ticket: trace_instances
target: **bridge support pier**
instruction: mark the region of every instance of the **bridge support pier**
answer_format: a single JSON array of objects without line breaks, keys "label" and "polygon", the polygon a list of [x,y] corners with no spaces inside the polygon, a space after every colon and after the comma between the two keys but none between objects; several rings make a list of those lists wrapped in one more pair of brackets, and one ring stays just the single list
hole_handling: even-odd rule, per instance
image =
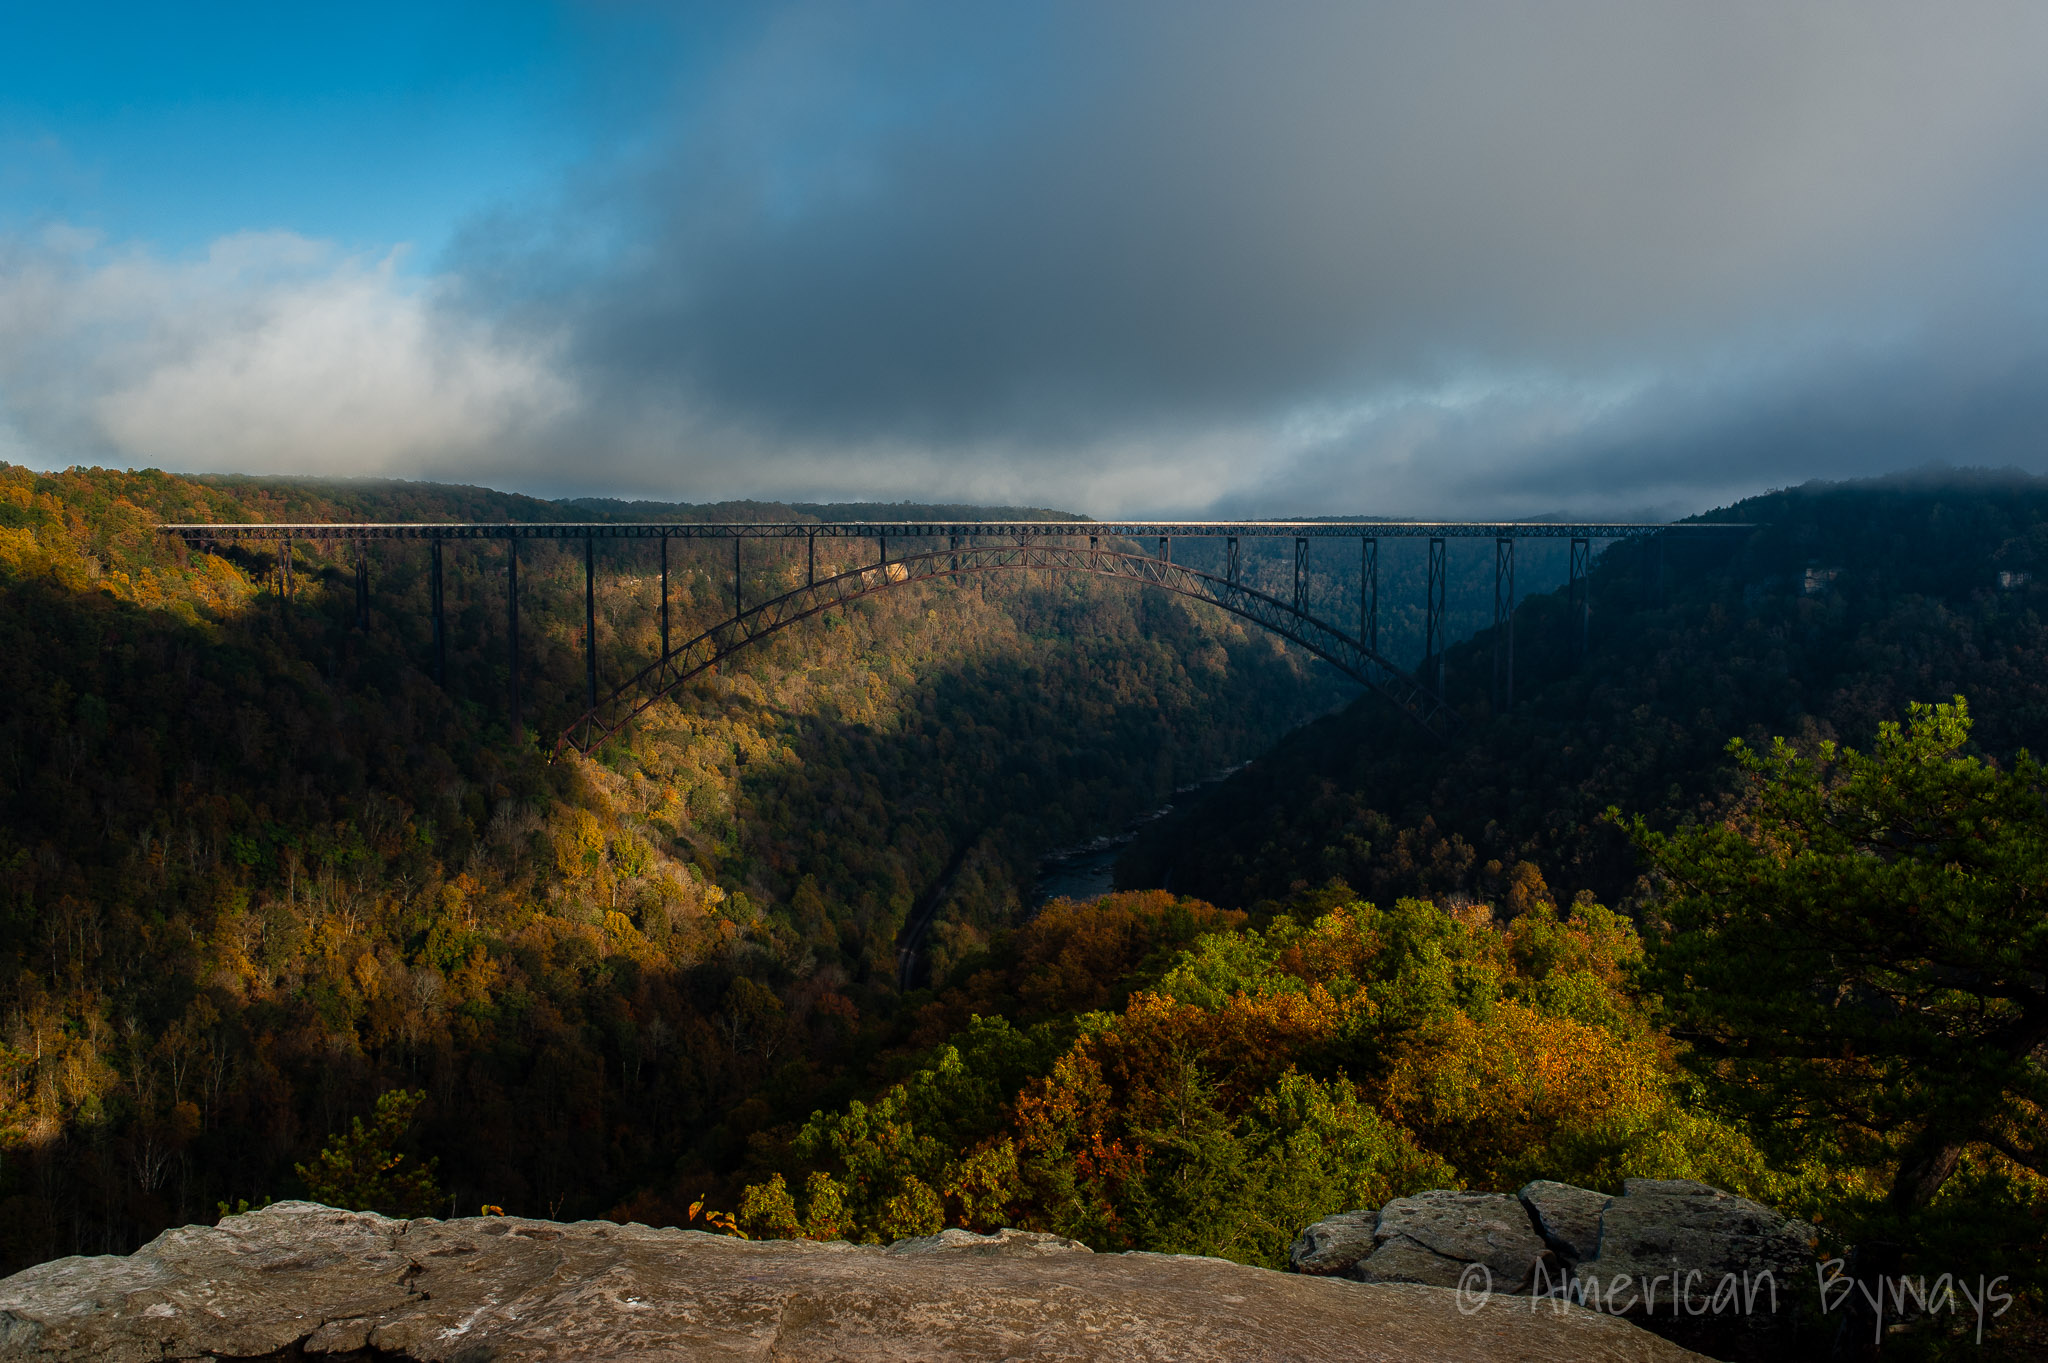
[{"label": "bridge support pier", "polygon": [[1297,613],[1304,613],[1306,571],[1308,552],[1308,540],[1303,537],[1296,537],[1295,545],[1293,606]]},{"label": "bridge support pier", "polygon": [[806,586],[814,586],[816,581],[815,533],[806,533],[807,565]]},{"label": "bridge support pier", "polygon": [[1233,585],[1239,584],[1240,578],[1240,548],[1238,536],[1228,537],[1227,549],[1226,581]]},{"label": "bridge support pier", "polygon": [[[597,666],[594,621],[594,537],[585,536],[586,614],[586,663],[588,708],[595,709],[597,694]],[[737,539],[734,546],[737,552]]]},{"label": "bridge support pier", "polygon": [[734,614],[736,618],[744,613],[742,601],[741,574],[741,539],[736,535],[733,539],[733,590]]},{"label": "bridge support pier", "polygon": [[443,541],[436,536],[430,542],[430,598],[435,682],[445,689],[446,679],[443,556]]},{"label": "bridge support pier", "polygon": [[1494,687],[1496,708],[1503,712],[1512,708],[1514,653],[1513,621],[1515,606],[1514,562],[1515,542],[1510,536],[1496,539],[1496,575],[1494,599]]},{"label": "bridge support pier", "polygon": [[367,541],[359,538],[356,542],[355,572],[356,628],[367,633],[369,623]]},{"label": "bridge support pier", "polygon": [[515,736],[521,732],[521,712],[519,682],[519,600],[518,577],[518,541],[510,538],[507,542],[508,556],[507,572],[508,594],[508,659],[510,728]]},{"label": "bridge support pier", "polygon": [[1435,693],[1440,702],[1444,694],[1445,664],[1445,541],[1441,538],[1433,537],[1429,540],[1426,594],[1425,671],[1433,667]]},{"label": "bridge support pier", "polygon": [[1377,653],[1377,607],[1378,599],[1377,538],[1361,538],[1361,584],[1360,588],[1361,622],[1360,641],[1368,651]]},{"label": "bridge support pier", "polygon": [[670,650],[669,573],[669,536],[665,534],[660,537],[660,638],[661,657],[665,660]]},{"label": "bridge support pier", "polygon": [[1159,539],[1159,558],[1161,562],[1171,562],[1171,550],[1170,537],[1161,535]]},{"label": "bridge support pier", "polygon": [[1572,632],[1573,656],[1575,664],[1583,664],[1588,650],[1589,634],[1589,591],[1590,543],[1589,539],[1574,537],[1570,543],[1568,614],[1569,626]]}]

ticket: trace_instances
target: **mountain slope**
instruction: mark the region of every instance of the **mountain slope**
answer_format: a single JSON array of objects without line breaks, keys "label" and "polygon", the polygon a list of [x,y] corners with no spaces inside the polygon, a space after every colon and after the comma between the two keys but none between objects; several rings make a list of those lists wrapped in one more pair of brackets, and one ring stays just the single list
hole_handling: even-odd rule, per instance
[{"label": "mountain slope", "polygon": [[1517,704],[1511,715],[1490,713],[1491,631],[1451,650],[1447,670],[1465,728],[1440,750],[1403,731],[1370,696],[1292,736],[1185,817],[1157,825],[1125,861],[1119,884],[1159,884],[1235,907],[1337,877],[1377,900],[1408,893],[1530,899],[1531,871],[1567,899],[1582,889],[1615,904],[1633,892],[1635,861],[1600,814],[1615,803],[1666,825],[1713,807],[1728,792],[1727,739],[1810,735],[1859,744],[1912,701],[1968,696],[1984,752],[2048,748],[2048,629],[2048,480],[2005,474],[1950,474],[1798,488],[1745,500],[1710,517],[1760,526],[1739,542],[1671,548],[1660,590],[1650,547],[1626,543],[1601,556],[1592,574],[1592,649],[1575,669],[1562,592],[1527,600],[1516,620]]},{"label": "mountain slope", "polygon": [[[550,736],[582,703],[581,554],[529,545],[521,566],[525,732],[506,727],[503,546],[448,550],[449,686],[431,682],[423,548],[373,545],[371,629],[355,631],[352,560],[324,545],[297,546],[294,600],[278,599],[271,548],[194,552],[153,532],[158,520],[591,519],[591,508],[424,484],[319,483],[0,469],[0,968],[0,1268],[65,1252],[122,1249],[229,1199],[292,1195],[297,1165],[389,1088],[425,1092],[415,1140],[456,1205],[581,1215],[730,1168],[754,1128],[856,1085],[907,1024],[895,980],[897,937],[916,906],[936,912],[931,958],[941,971],[1016,914],[1038,850],[1113,827],[1184,782],[1246,757],[1345,693],[1333,679],[1214,611],[1105,584],[996,582],[889,593],[786,633],[687,689],[595,759],[549,760]],[[656,586],[649,547],[611,544],[599,552],[598,636],[604,676],[629,676],[654,649]],[[711,624],[730,598],[729,559],[679,548],[671,560],[677,632]],[[801,564],[764,554],[748,561],[748,593],[762,594]],[[801,518],[790,507],[697,508],[689,516]]]}]

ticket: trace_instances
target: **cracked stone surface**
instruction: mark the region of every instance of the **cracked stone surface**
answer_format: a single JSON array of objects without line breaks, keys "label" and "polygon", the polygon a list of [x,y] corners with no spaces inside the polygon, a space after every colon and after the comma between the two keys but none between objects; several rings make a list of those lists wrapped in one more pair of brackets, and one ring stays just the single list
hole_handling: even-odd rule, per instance
[{"label": "cracked stone surface", "polygon": [[1603,1213],[1597,1257],[1581,1271],[1608,1279],[1625,1274],[1640,1280],[1681,1269],[1702,1274],[1709,1283],[1729,1273],[1740,1275],[1770,1269],[1781,1283],[1810,1276],[1814,1230],[1753,1201],[1692,1180],[1627,1179],[1622,1197],[1613,1199]]},{"label": "cracked stone surface", "polygon": [[208,1226],[170,1230],[131,1256],[57,1259],[0,1281],[0,1359],[112,1363],[209,1358],[378,1360],[393,1363],[520,1363],[526,1360],[1173,1360],[1178,1363],[1312,1357],[1336,1360],[1556,1360],[1671,1363],[1696,1356],[1626,1322],[1575,1308],[1531,1313],[1499,1305],[1465,1314],[1449,1290],[1281,1274],[1207,1258],[1097,1253],[1057,1237],[1010,1231],[984,1237],[957,1230],[885,1248],[797,1242],[750,1243],[702,1233],[600,1222],[559,1224],[512,1218],[404,1221],[287,1202]]},{"label": "cracked stone surface", "polygon": [[1307,1227],[1290,1247],[1289,1260],[1294,1273],[1323,1276],[1343,1274],[1374,1250],[1377,1209],[1361,1209],[1329,1216]]},{"label": "cracked stone surface", "polygon": [[1517,1195],[1528,1210],[1536,1228],[1546,1242],[1569,1263],[1589,1262],[1598,1253],[1602,1215],[1613,1200],[1609,1195],[1552,1180],[1529,1182]]},{"label": "cracked stone surface", "polygon": [[1434,1190],[1391,1201],[1380,1210],[1375,1235],[1377,1248],[1351,1271],[1363,1282],[1410,1282],[1457,1288],[1473,1264],[1484,1264],[1492,1291],[1510,1294],[1528,1286],[1538,1263],[1549,1265],[1554,1257],[1533,1228],[1527,1211],[1518,1198],[1503,1194]]},{"label": "cracked stone surface", "polygon": [[1597,1256],[1577,1266],[1577,1278],[1613,1315],[1637,1321],[1659,1334],[1721,1357],[1767,1357],[1783,1351],[1778,1340],[1800,1328],[1793,1308],[1813,1281],[1815,1232],[1810,1226],[1748,1199],[1690,1180],[1629,1179],[1602,1213]]}]

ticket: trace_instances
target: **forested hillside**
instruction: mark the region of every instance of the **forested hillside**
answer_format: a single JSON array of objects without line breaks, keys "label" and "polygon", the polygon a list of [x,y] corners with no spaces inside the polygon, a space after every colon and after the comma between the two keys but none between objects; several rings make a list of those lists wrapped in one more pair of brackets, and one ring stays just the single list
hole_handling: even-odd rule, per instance
[{"label": "forested hillside", "polygon": [[1318,1217],[1431,1187],[1514,1188],[1536,1177],[1615,1187],[1625,1176],[1698,1177],[1784,1202],[1811,1195],[1806,1181],[1771,1170],[1739,1131],[1688,1110],[1668,1043],[1629,984],[1642,950],[1633,925],[1596,905],[1581,905],[1567,918],[1538,903],[1502,924],[1484,907],[1453,910],[1418,899],[1376,907],[1333,888],[1256,919],[1154,890],[1050,907],[926,1008],[927,1035],[944,1038],[897,1084],[759,1141],[741,1219],[758,1233],[881,1241],[958,1224],[986,1230],[1010,1224],[1059,1231],[1094,1246],[1206,1254],[1282,1268],[1293,1236]]},{"label": "forested hillside", "polygon": [[[530,545],[521,560],[524,731],[508,729],[503,545],[457,546],[448,552],[449,685],[431,682],[424,547],[373,546],[371,629],[354,630],[352,560],[301,542],[287,602],[271,548],[196,554],[154,532],[158,521],[640,518],[651,508],[547,503],[474,489],[401,484],[332,485],[0,467],[0,1089],[0,1269],[66,1252],[124,1250],[166,1225],[211,1216],[216,1203],[303,1193],[300,1165],[390,1090],[424,1092],[406,1141],[458,1209],[486,1202],[536,1214],[598,1215],[627,1199],[653,1217],[737,1162],[749,1134],[868,1084],[871,1063],[913,1024],[895,984],[897,939],[914,909],[935,912],[927,960],[941,978],[1015,916],[1040,850],[1119,825],[1181,784],[1243,759],[1347,693],[1335,681],[1213,611],[1112,584],[1002,580],[884,594],[785,634],[682,693],[593,761],[548,754],[582,696],[580,553]],[[600,547],[598,632],[604,675],[622,679],[653,655],[657,625],[652,545]],[[730,595],[729,561],[676,549],[671,593],[679,638],[717,619]],[[751,505],[652,509],[701,519],[817,518],[875,509]],[[744,564],[751,597],[803,571],[799,559],[762,553]]]},{"label": "forested hillside", "polygon": [[1158,826],[1120,869],[1120,883],[1154,884],[1238,906],[1337,878],[1375,898],[1464,895],[1495,903],[1533,875],[1568,899],[1582,889],[1615,904],[1633,894],[1638,868],[1621,834],[1598,818],[1611,804],[1648,815],[1662,827],[1716,807],[1734,787],[1722,749],[1732,736],[1765,742],[1772,734],[1860,743],[1913,702],[1968,696],[1983,751],[2048,750],[2048,481],[2019,475],[1953,474],[1786,490],[1746,500],[1704,519],[1757,524],[1756,533],[1713,544],[1671,545],[1661,570],[1649,545],[1621,543],[1595,560],[1589,657],[1575,666],[1563,592],[1528,599],[1516,619],[1517,703],[1511,715],[1491,714],[1492,631],[1450,650],[1447,686],[1465,721],[1457,741],[1439,749],[1391,722],[1372,697],[1305,728],[1231,781],[1196,814]]},{"label": "forested hillside", "polygon": [[[549,753],[582,696],[581,554],[532,545],[521,559],[525,728],[508,726],[503,545],[449,551],[450,683],[431,682],[422,548],[376,550],[371,629],[354,628],[352,564],[300,544],[288,601],[272,550],[191,553],[153,531],[158,520],[853,516],[872,508],[546,503],[471,489],[0,471],[0,800],[0,1248],[9,1263],[116,1248],[230,1202],[305,1194],[402,1212],[489,1206],[828,1238],[885,1239],[953,1225],[1055,1229],[1093,1243],[1280,1263],[1290,1235],[1315,1217],[1429,1185],[1505,1189],[1539,1176],[1611,1189],[1631,1175],[1699,1177],[1815,1219],[1825,1247],[1892,1235],[1960,1272],[2047,1260],[2048,1190],[2030,1144],[2048,1088],[2029,1044],[2039,977],[2043,769],[2018,758],[2048,731],[2048,484],[1993,475],[1791,489],[1714,513],[1756,527],[1684,548],[1621,544],[1596,563],[1590,655],[1577,659],[1561,593],[1528,598],[1516,622],[1517,705],[1492,712],[1492,640],[1482,632],[1447,659],[1459,729],[1441,745],[1344,687],[1212,610],[1118,584],[1002,578],[883,594],[779,636],[681,692],[591,759]],[[1126,893],[1032,911],[1022,893],[1046,848],[1115,827],[1190,780],[1272,749],[1140,842],[1119,871]],[[1834,788],[1832,740],[1879,751],[1858,777],[1881,803],[1925,776],[1930,830],[1893,849],[1886,814],[1848,811],[1877,832],[1788,872],[1782,811]],[[1897,857],[1908,889],[1828,895],[1832,985],[1749,1001],[1729,994],[1788,971],[1783,911],[1746,902]],[[605,677],[629,676],[656,648],[652,546],[601,550],[598,642]],[[677,635],[719,619],[731,592],[729,548],[673,551]],[[1773,1057],[1742,1020],[1790,1010],[1850,1039]],[[742,588],[752,600],[802,578],[796,555],[750,545]],[[906,924],[934,919],[912,988],[897,980]],[[1938,882],[1913,879],[1921,845],[1952,848]],[[1933,1140],[1942,1177],[1914,1182],[1912,1149]],[[1894,731],[1915,700],[1968,700]],[[1994,1064],[1979,1043],[2017,1036]]]}]

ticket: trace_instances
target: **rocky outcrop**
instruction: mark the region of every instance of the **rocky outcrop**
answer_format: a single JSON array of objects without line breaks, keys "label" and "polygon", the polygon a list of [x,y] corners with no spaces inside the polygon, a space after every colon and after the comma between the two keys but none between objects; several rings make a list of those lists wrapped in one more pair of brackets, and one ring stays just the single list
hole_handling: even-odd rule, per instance
[{"label": "rocky outcrop", "polygon": [[[1391,1201],[1383,1208],[1352,1211],[1329,1216],[1305,1229],[1290,1248],[1290,1267],[1297,1273],[1344,1277],[1363,1282],[1411,1282],[1499,1294],[1515,1294],[1529,1289],[1540,1267],[1556,1278],[1561,1272],[1558,1257],[1532,1223],[1532,1213],[1517,1196],[1434,1190]],[[1473,1265],[1484,1265],[1485,1274],[1474,1274]]]},{"label": "rocky outcrop", "polygon": [[1760,1204],[1692,1180],[1630,1179],[1601,1214],[1597,1253],[1576,1268],[1572,1297],[1716,1357],[1754,1359],[1795,1356],[1803,1301],[1814,1284],[1814,1233],[1810,1225],[1789,1219]]},{"label": "rocky outcrop", "polygon": [[1509,1294],[1526,1291],[1539,1268],[1550,1264],[1552,1255],[1532,1228],[1526,1210],[1516,1198],[1508,1195],[1436,1190],[1390,1201],[1378,1213],[1372,1253],[1355,1264],[1350,1275],[1363,1282],[1409,1282],[1454,1288],[1459,1286]]},{"label": "rocky outcrop", "polygon": [[1710,1282],[1770,1271],[1780,1280],[1804,1274],[1812,1261],[1813,1233],[1809,1226],[1790,1220],[1753,1201],[1689,1180],[1629,1179],[1623,1196],[1610,1201],[1599,1221],[1598,1253],[1581,1269],[1581,1276],[1611,1282],[1624,1275],[1638,1281],[1673,1272],[1675,1265]]},{"label": "rocky outcrop", "polygon": [[207,1358],[519,1363],[523,1360],[1225,1360],[1571,1360],[1575,1363],[1674,1363],[1694,1356],[1625,1322],[1576,1308],[1539,1312],[1464,1309],[1457,1293],[1422,1285],[1379,1285],[1279,1274],[1213,1259],[1145,1254],[1096,1254],[1058,1237],[1008,1231],[989,1237],[954,1231],[885,1248],[802,1242],[750,1243],[707,1234],[600,1222],[558,1224],[511,1218],[403,1221],[287,1202],[208,1226],[169,1231],[129,1257],[64,1258],[0,1281],[0,1359],[108,1363]]},{"label": "rocky outcrop", "polygon": [[1516,1196],[1435,1190],[1392,1201],[1381,1209],[1341,1213],[1312,1225],[1295,1241],[1289,1259],[1297,1272],[1372,1282],[1415,1282],[1499,1295],[1537,1294],[1597,1309],[1719,1358],[1797,1357],[1801,1294],[1812,1282],[1812,1229],[1744,1198],[1689,1180],[1630,1179],[1619,1198],[1553,1181],[1529,1183]]}]

